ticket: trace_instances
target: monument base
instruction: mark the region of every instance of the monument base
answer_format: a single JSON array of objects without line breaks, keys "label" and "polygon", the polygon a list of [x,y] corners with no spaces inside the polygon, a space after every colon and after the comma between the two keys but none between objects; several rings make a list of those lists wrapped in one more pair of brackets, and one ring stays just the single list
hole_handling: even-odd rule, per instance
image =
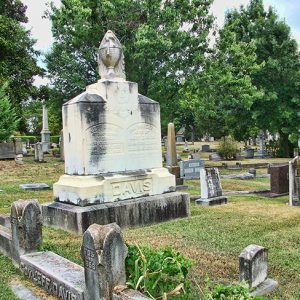
[{"label": "monument base", "polygon": [[267,278],[267,279],[255,288],[255,290],[250,293],[251,296],[255,296],[258,295],[262,296],[270,294],[270,293],[278,287],[278,282],[270,278]]},{"label": "monument base", "polygon": [[174,192],[164,194],[120,201],[100,204],[83,207],[65,203],[58,202],[42,205],[44,225],[57,227],[78,234],[82,234],[90,225],[94,223],[103,225],[115,222],[121,227],[125,227],[157,223],[173,219],[187,217],[190,215],[190,203],[189,194],[185,193]]},{"label": "monument base", "polygon": [[53,185],[54,200],[58,201],[83,206],[112,202],[146,196],[158,195],[175,191],[175,177],[165,168],[154,168],[156,169],[151,169],[113,173],[109,173],[97,175],[77,176],[79,175],[62,175],[57,183]]},{"label": "monument base", "polygon": [[219,196],[221,197],[215,197],[207,199],[202,198],[195,200],[195,202],[197,205],[208,206],[212,206],[216,205],[227,204],[228,200],[228,198],[224,196]]}]

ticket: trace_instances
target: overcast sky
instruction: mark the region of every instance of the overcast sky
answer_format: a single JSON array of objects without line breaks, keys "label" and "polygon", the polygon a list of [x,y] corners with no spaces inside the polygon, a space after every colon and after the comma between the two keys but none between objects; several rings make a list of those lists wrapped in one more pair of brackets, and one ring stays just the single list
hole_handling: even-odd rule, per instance
[{"label": "overcast sky", "polygon": [[[45,53],[50,49],[53,42],[51,31],[51,23],[48,19],[42,18],[47,7],[46,3],[50,1],[46,0],[24,0],[22,1],[27,7],[27,15],[29,20],[25,27],[31,30],[32,37],[36,39],[37,41],[35,48]],[[293,36],[297,41],[300,46],[300,0],[264,0],[266,7],[273,6],[276,10],[281,18],[286,20],[287,24],[291,27]],[[214,0],[212,8],[212,13],[215,15],[217,24],[221,27],[224,21],[224,15],[226,11],[233,8],[237,8],[241,5],[247,5],[250,0]],[[36,84],[38,85],[46,82],[40,79],[36,79]],[[56,5],[60,5],[60,0],[52,0]],[[43,65],[41,59],[39,64]]]}]

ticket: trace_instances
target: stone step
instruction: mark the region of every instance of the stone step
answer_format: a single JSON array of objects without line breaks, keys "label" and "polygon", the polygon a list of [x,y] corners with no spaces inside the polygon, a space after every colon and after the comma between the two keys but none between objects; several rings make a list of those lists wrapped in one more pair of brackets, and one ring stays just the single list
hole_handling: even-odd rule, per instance
[{"label": "stone step", "polygon": [[23,255],[21,257],[21,263],[20,267],[23,273],[37,284],[38,284],[49,293],[62,299],[84,299],[85,282],[84,273],[84,268],[50,251],[39,252]]}]

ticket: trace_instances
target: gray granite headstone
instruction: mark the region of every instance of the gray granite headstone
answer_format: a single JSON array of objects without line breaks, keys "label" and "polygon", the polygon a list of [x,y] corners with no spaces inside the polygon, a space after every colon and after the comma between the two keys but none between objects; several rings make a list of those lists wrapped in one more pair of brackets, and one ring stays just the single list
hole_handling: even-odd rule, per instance
[{"label": "gray granite headstone", "polygon": [[200,178],[200,168],[203,168],[204,166],[204,162],[203,160],[191,159],[189,160],[181,161],[179,162],[180,170],[180,177],[186,179],[196,179]]},{"label": "gray granite headstone", "polygon": [[104,225],[92,224],[86,231],[83,236],[83,241],[81,251],[81,255],[84,262],[86,287],[88,299],[111,299],[114,287],[120,285],[125,285],[126,281],[125,264],[125,259],[127,255],[127,251],[121,231],[120,227],[115,223]]},{"label": "gray granite headstone", "polygon": [[30,184],[20,184],[19,187],[26,190],[40,190],[49,189],[49,185],[45,183],[34,183]]},{"label": "gray granite headstone", "polygon": [[261,246],[255,245],[253,244],[248,246],[243,250],[239,256],[240,280],[241,282],[245,282],[250,290],[253,290],[254,287],[256,291],[252,294],[266,295],[267,294],[277,287],[278,283],[272,279],[268,279],[268,256],[267,249]]},{"label": "gray granite headstone", "polygon": [[204,152],[209,152],[210,150],[210,145],[205,145],[207,144],[203,145],[202,146],[201,151]]}]

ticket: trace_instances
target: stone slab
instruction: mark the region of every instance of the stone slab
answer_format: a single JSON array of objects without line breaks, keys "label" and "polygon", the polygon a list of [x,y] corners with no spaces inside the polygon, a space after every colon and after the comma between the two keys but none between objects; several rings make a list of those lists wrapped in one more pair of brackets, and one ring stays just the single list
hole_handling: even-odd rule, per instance
[{"label": "stone slab", "polygon": [[31,184],[20,184],[19,187],[26,190],[40,190],[49,189],[49,185],[48,185],[45,183],[33,183]]},{"label": "stone slab", "polygon": [[83,300],[84,298],[85,281],[84,274],[84,268],[50,251],[39,252],[23,255],[21,257],[20,268],[24,275],[30,278],[34,282],[39,285],[49,293],[62,299],[74,299]]},{"label": "stone slab", "polygon": [[204,161],[199,159],[193,159],[189,160],[181,161],[179,162],[180,170],[180,177],[186,179],[199,179],[200,177],[200,168],[204,168]]},{"label": "stone slab", "polygon": [[278,282],[270,278],[267,278],[266,280],[257,287],[256,288],[256,289],[249,294],[252,296],[258,295],[263,296],[269,294],[273,291],[278,287]]},{"label": "stone slab", "polygon": [[44,225],[52,226],[76,233],[81,234],[93,223],[104,225],[115,222],[121,227],[136,226],[161,222],[177,218],[189,217],[190,213],[190,205],[189,194],[177,192],[173,192],[160,195],[151,196],[115,202],[99,204],[90,206],[82,207],[59,202],[55,202],[48,204],[42,205],[44,221]]},{"label": "stone slab", "polygon": [[228,179],[235,179],[246,180],[253,179],[256,177],[253,174],[249,173],[239,173],[241,174],[236,174],[222,175],[221,178]]},{"label": "stone slab", "polygon": [[130,289],[126,289],[124,290],[123,290],[113,294],[112,300],[150,300],[150,298],[142,294],[138,291]]},{"label": "stone slab", "polygon": [[224,204],[227,204],[228,200],[228,198],[223,196],[219,197],[217,197],[206,199],[201,198],[196,200],[195,202],[197,205],[208,206],[212,206]]}]

